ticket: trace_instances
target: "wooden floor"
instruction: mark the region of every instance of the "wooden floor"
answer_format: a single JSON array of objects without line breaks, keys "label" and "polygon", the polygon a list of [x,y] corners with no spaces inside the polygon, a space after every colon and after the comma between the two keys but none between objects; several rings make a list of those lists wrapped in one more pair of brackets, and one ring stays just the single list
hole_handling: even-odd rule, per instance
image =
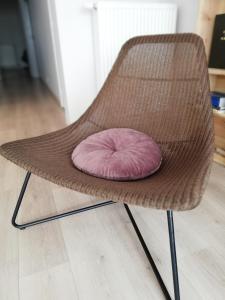
[{"label": "wooden floor", "polygon": [[[160,289],[122,205],[118,204],[85,213],[20,231],[10,226],[11,218],[18,194],[26,172],[0,156],[0,300],[103,300],[135,300],[164,299]],[[193,211],[174,214],[181,293],[181,300],[225,300],[225,169],[215,163],[202,204]],[[11,76],[0,83],[0,143],[41,134],[64,127],[64,115],[57,103],[39,81],[33,81],[21,76]],[[87,196],[61,188],[33,175],[23,204],[19,221],[31,220],[41,216],[46,216],[84,205],[97,200]],[[132,207],[137,222],[145,238],[160,271],[172,294],[172,281],[166,218],[166,213],[161,211]]]}]

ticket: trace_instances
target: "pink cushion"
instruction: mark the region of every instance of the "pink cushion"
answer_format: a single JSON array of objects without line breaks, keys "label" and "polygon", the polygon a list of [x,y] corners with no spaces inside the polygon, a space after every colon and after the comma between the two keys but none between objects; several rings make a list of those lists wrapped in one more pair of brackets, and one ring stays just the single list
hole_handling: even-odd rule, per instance
[{"label": "pink cushion", "polygon": [[99,132],[88,137],[79,144],[74,150],[72,154],[72,161],[77,168],[88,174],[107,179],[123,181],[126,180],[133,180],[146,177],[158,170],[161,163],[161,152],[159,147],[150,136],[135,130],[127,128],[114,128]]}]

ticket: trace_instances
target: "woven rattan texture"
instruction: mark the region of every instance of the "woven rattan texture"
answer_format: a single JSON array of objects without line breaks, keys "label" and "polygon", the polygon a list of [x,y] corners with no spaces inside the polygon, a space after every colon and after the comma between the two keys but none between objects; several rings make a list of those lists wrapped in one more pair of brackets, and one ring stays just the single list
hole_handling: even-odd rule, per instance
[{"label": "woven rattan texture", "polygon": [[[141,206],[162,209],[185,210],[191,209],[198,205],[202,197],[211,164],[214,149],[213,134],[212,111],[209,98],[209,91],[208,72],[203,42],[196,34],[172,34],[166,35],[145,36],[132,38],[123,46],[115,63],[102,89],[93,103],[86,112],[77,122],[59,131],[33,138],[8,143],[1,146],[0,153],[5,157],[20,166],[42,177],[62,186],[81,192],[96,196],[102,199],[120,201]],[[159,171],[155,174],[145,179],[129,182],[119,182],[106,180],[87,175],[74,168],[71,159],[71,154],[75,146],[90,134],[113,127],[128,127],[141,131],[150,135],[160,144],[163,156],[163,162]]]}]

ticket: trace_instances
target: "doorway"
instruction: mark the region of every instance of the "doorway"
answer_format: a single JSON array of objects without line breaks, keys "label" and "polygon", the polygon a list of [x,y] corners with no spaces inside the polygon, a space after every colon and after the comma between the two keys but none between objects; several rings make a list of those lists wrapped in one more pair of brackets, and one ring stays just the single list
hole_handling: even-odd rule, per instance
[{"label": "doorway", "polygon": [[4,74],[6,77],[10,74],[16,72],[26,72],[33,78],[38,78],[39,74],[38,67],[35,50],[33,39],[32,30],[29,14],[29,10],[27,1],[21,0],[8,0],[6,1],[1,1],[0,4],[0,76],[3,80]]}]

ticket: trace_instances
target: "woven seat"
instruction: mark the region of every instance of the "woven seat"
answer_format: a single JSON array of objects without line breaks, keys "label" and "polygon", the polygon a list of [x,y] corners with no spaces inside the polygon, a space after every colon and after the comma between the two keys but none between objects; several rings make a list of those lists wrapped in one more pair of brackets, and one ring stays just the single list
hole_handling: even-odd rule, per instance
[{"label": "woven seat", "polygon": [[[210,106],[207,68],[203,44],[201,39],[193,34],[178,34],[174,35],[165,35],[137,37],[130,40],[124,45],[112,70],[102,89],[96,99],[84,115],[75,123],[59,131],[33,138],[8,143],[1,146],[0,151],[3,156],[29,171],[62,186],[101,198],[161,209],[184,210],[192,209],[200,202],[205,185],[206,176],[209,172],[213,151],[213,139],[212,110]],[[127,127],[139,130],[152,136],[161,146],[163,158],[163,162],[160,171],[148,178],[132,182],[121,182],[107,181],[87,175],[74,168],[71,159],[71,154],[75,146],[86,137],[96,132],[113,127]]]}]

